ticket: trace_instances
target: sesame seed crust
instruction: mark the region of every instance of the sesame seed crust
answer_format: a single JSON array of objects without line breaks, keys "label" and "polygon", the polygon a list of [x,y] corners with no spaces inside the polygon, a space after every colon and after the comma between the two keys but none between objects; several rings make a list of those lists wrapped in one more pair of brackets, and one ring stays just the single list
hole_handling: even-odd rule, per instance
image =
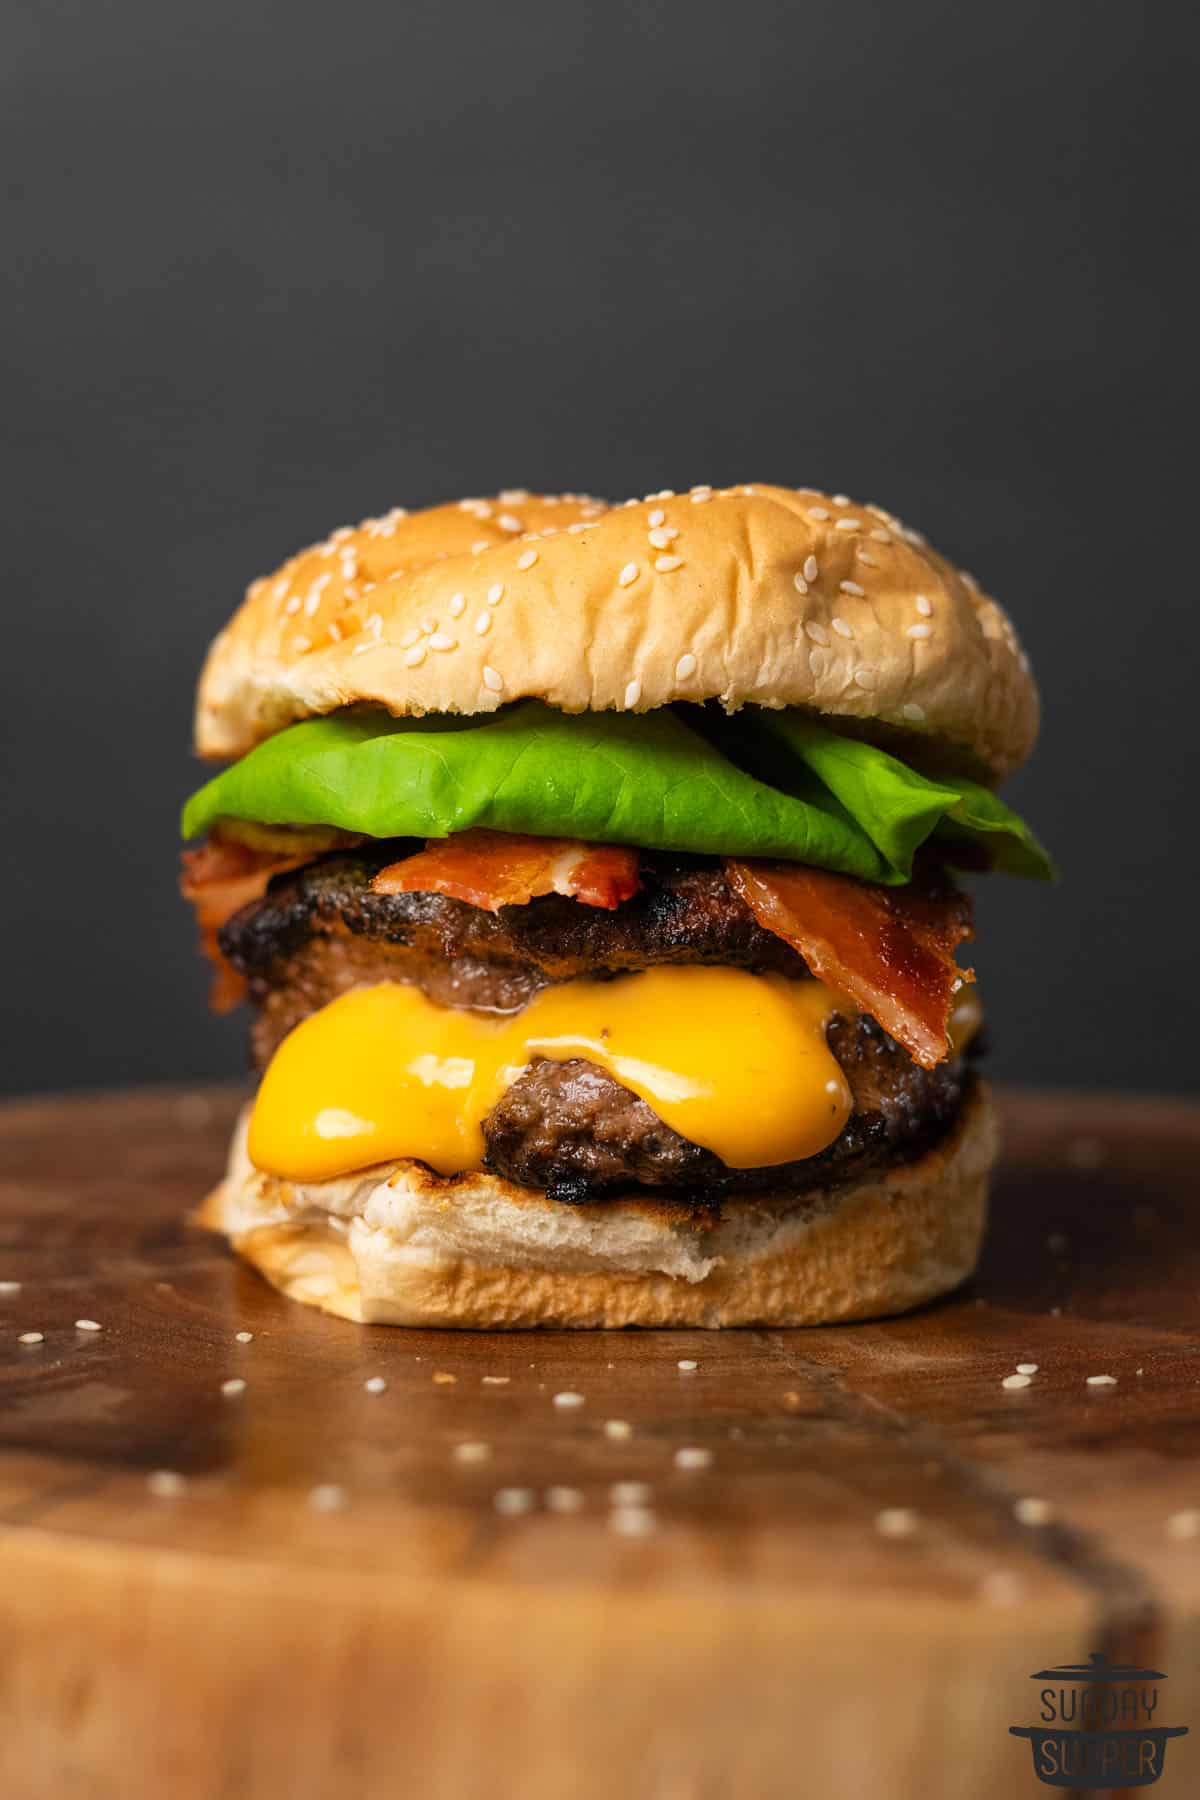
[{"label": "sesame seed crust", "polygon": [[741,484],[608,505],[583,496],[506,493],[407,513],[401,508],[336,532],[258,582],[208,655],[197,698],[196,743],[202,756],[230,758],[297,720],[365,701],[402,715],[486,712],[532,696],[566,711],[654,709],[680,699],[806,707],[833,717],[883,722],[903,733],[935,740],[946,761],[995,780],[1025,759],[1036,736],[1039,700],[1008,615],[915,533],[883,509],[812,490]]}]

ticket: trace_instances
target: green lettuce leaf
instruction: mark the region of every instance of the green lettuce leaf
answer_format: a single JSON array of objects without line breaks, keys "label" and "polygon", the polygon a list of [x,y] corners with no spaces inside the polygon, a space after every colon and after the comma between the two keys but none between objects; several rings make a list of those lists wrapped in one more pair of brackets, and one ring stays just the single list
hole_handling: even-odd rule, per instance
[{"label": "green lettuce leaf", "polygon": [[911,878],[913,852],[932,834],[943,840],[946,860],[953,863],[955,842],[984,847],[991,864],[1025,874],[1050,875],[1049,861],[1023,823],[985,790],[967,782],[929,781],[885,753],[841,737],[796,713],[747,712],[730,721],[698,708],[566,716],[531,700],[485,717],[398,719],[379,711],[343,712],[297,724],[265,741],[194,794],[183,812],[183,835],[197,837],[224,818],[275,824],[332,826],[373,837],[441,837],[476,826],[673,851],[787,859],[895,885]]}]

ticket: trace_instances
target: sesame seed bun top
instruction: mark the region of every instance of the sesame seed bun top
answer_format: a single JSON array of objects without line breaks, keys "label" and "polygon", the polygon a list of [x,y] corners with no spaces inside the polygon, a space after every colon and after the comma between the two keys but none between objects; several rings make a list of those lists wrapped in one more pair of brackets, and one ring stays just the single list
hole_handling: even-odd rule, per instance
[{"label": "sesame seed bun top", "polygon": [[378,703],[398,715],[487,713],[512,700],[535,697],[565,711],[654,709],[679,700],[802,707],[931,750],[939,759],[996,780],[1027,757],[1038,729],[1037,689],[1008,617],[976,584],[885,510],[816,491],[755,485],[655,495],[615,506],[577,495],[535,496],[518,489],[407,514],[403,509],[335,532],[250,587],[244,603],[211,647],[199,684],[195,740],[202,756],[233,757],[290,723],[358,702]]}]

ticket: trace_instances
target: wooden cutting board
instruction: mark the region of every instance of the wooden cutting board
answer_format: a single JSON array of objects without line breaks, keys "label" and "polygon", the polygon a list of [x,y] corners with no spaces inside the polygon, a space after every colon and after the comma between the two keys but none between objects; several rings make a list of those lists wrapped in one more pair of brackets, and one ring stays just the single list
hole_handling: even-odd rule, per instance
[{"label": "wooden cutting board", "polygon": [[[1200,1109],[1164,1102],[1021,1094],[1006,1098],[1007,1147],[984,1264],[972,1288],[906,1319],[804,1332],[443,1334],[351,1326],[289,1305],[185,1219],[218,1171],[237,1096],[214,1089],[19,1103],[0,1110],[0,1283],[0,1392],[0,1791],[19,1800],[398,1800],[593,1800],[776,1800],[1012,1800],[1038,1793],[1028,1744],[1007,1729],[1038,1720],[1032,1671],[1099,1652],[1166,1671],[1157,1723],[1191,1725],[1170,1747],[1159,1795],[1200,1793],[1200,1540],[1178,1516],[1200,1506]],[[1022,1361],[1039,1364],[1028,1388],[1001,1386]],[[613,1506],[613,1483],[648,1489]]]}]

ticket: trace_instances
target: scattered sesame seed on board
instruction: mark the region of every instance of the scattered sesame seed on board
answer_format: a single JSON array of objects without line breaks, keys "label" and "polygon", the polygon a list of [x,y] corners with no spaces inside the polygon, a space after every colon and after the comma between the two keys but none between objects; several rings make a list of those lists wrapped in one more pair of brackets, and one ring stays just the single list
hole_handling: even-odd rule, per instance
[{"label": "scattered sesame seed on board", "polygon": [[454,1447],[453,1454],[455,1460],[465,1464],[476,1464],[489,1460],[491,1455],[491,1446],[484,1442],[472,1441],[460,1443]]},{"label": "scattered sesame seed on board", "polygon": [[692,1372],[698,1370],[698,1361],[694,1359],[679,1359],[677,1363],[678,1369],[683,1372]]},{"label": "scattered sesame seed on board", "polygon": [[1042,1527],[1052,1522],[1054,1517],[1054,1509],[1050,1502],[1038,1497],[1024,1497],[1018,1499],[1013,1506],[1014,1516],[1020,1524],[1031,1527]]},{"label": "scattered sesame seed on board", "polygon": [[493,1497],[493,1506],[495,1511],[503,1516],[516,1516],[529,1512],[534,1507],[535,1497],[533,1491],[527,1488],[511,1487],[498,1490]]},{"label": "scattered sesame seed on board", "polygon": [[566,1390],[556,1393],[553,1398],[553,1403],[557,1408],[570,1410],[583,1406],[585,1402],[585,1396],[575,1391]]},{"label": "scattered sesame seed on board", "polygon": [[633,1436],[633,1427],[629,1421],[614,1418],[606,1420],[604,1424],[604,1433],[609,1439],[619,1441],[627,1440]]},{"label": "scattered sesame seed on board", "polygon": [[1200,1537],[1200,1509],[1186,1509],[1171,1514],[1165,1521],[1166,1535],[1174,1541],[1187,1541]]},{"label": "scattered sesame seed on board", "polygon": [[609,1529],[619,1535],[636,1538],[651,1535],[656,1528],[657,1521],[653,1512],[646,1508],[634,1506],[616,1507],[610,1514],[608,1521]]},{"label": "scattered sesame seed on board", "polygon": [[147,1488],[157,1498],[178,1498],[186,1491],[186,1479],[178,1472],[167,1470],[156,1470],[147,1475]]},{"label": "scattered sesame seed on board", "polygon": [[1018,1374],[1031,1376],[1035,1374],[1039,1371],[1039,1364],[1035,1362],[1021,1362],[1016,1365],[1016,1370]]},{"label": "scattered sesame seed on board", "polygon": [[875,1529],[882,1536],[893,1539],[909,1537],[915,1534],[918,1524],[917,1514],[912,1509],[901,1507],[889,1507],[877,1512],[875,1519]]},{"label": "scattered sesame seed on board", "polygon": [[19,1281],[6,1280],[0,1282],[0,1297],[7,1297],[14,1296],[21,1292],[22,1285]]},{"label": "scattered sesame seed on board", "polygon": [[432,1380],[434,1384],[443,1385],[452,1385],[456,1383],[458,1378],[455,1374],[443,1371],[435,1371],[432,1376]]},{"label": "scattered sesame seed on board", "polygon": [[1117,1385],[1117,1378],[1110,1374],[1093,1374],[1086,1378],[1086,1384],[1093,1387],[1105,1387]]},{"label": "scattered sesame seed on board", "polygon": [[23,1345],[30,1346],[41,1344],[44,1340],[44,1334],[39,1331],[27,1331],[19,1335],[18,1342]]},{"label": "scattered sesame seed on board", "polygon": [[712,1451],[704,1447],[686,1446],[676,1450],[674,1458],[675,1466],[681,1470],[688,1471],[700,1470],[711,1466],[713,1460]]},{"label": "scattered sesame seed on board", "polygon": [[581,1510],[585,1503],[585,1496],[580,1489],[568,1486],[553,1486],[546,1490],[544,1498],[546,1507],[549,1511],[561,1514],[575,1513]]},{"label": "scattered sesame seed on board", "polygon": [[378,1375],[367,1378],[364,1382],[364,1390],[372,1394],[379,1394],[386,1391],[388,1383],[384,1377]]},{"label": "scattered sesame seed on board", "polygon": [[245,1392],[247,1384],[244,1378],[232,1377],[221,1383],[221,1393],[227,1397],[237,1397]]},{"label": "scattered sesame seed on board", "polygon": [[511,1378],[506,1375],[484,1375],[481,1379],[482,1385],[506,1385],[510,1383]]},{"label": "scattered sesame seed on board", "polygon": [[253,1341],[254,1333],[243,1329],[235,1334],[236,1341],[243,1344]]},{"label": "scattered sesame seed on board", "polygon": [[88,1333],[99,1333],[103,1328],[100,1323],[90,1318],[79,1318],[74,1322],[76,1330]]},{"label": "scattered sesame seed on board", "polygon": [[623,1480],[611,1484],[608,1491],[611,1503],[616,1506],[642,1506],[650,1504],[652,1497],[652,1490],[648,1483],[635,1480]]},{"label": "scattered sesame seed on board", "polygon": [[1031,1377],[1027,1374],[1016,1373],[1005,1376],[1001,1381],[1001,1385],[1005,1390],[1014,1391],[1026,1388],[1031,1385]]},{"label": "scattered sesame seed on board", "polygon": [[325,1483],[313,1487],[309,1492],[308,1503],[312,1510],[325,1513],[337,1511],[345,1506],[347,1498],[346,1491],[342,1486],[332,1483]]}]

